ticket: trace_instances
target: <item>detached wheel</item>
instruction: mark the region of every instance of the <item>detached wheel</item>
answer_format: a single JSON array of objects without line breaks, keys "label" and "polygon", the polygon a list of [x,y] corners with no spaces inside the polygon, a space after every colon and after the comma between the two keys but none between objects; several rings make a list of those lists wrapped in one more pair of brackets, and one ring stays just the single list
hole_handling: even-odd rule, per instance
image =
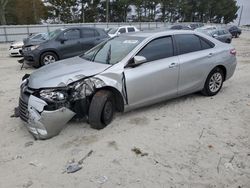
[{"label": "detached wheel", "polygon": [[42,54],[40,62],[41,66],[46,65],[53,63],[58,60],[58,58],[56,54],[52,52],[46,52]]},{"label": "detached wheel", "polygon": [[212,70],[208,76],[203,89],[201,93],[207,96],[213,96],[217,94],[221,89],[223,85],[224,78],[224,74],[223,72],[220,68],[216,67],[216,68]]},{"label": "detached wheel", "polygon": [[113,95],[110,91],[104,90],[100,90],[93,96],[89,109],[89,122],[91,127],[95,129],[102,129],[106,127],[107,125],[111,123],[115,109],[115,104]]}]

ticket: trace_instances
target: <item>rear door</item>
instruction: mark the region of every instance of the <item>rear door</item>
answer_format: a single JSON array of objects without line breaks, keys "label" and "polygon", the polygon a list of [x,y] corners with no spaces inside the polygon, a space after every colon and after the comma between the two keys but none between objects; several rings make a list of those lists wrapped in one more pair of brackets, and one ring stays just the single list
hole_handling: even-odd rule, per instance
[{"label": "rear door", "polygon": [[59,45],[58,48],[60,52],[63,59],[66,58],[72,57],[78,55],[81,50],[80,35],[80,31],[81,30],[73,28],[75,29],[69,29],[63,32],[62,34],[64,39],[66,39],[66,40],[62,42],[58,41]]},{"label": "rear door", "polygon": [[177,87],[179,67],[178,62],[178,58],[175,54],[175,51],[173,45],[173,41],[171,36],[167,36],[165,37],[157,38],[148,43],[136,56],[144,56],[147,60],[147,62],[136,67],[129,67],[125,68],[126,85],[128,100],[128,104],[132,107],[138,107],[154,103],[171,97],[177,94]]},{"label": "rear door", "polygon": [[204,81],[205,81],[209,71],[212,69],[214,62],[216,62],[214,51],[213,49],[214,45],[212,42],[202,37],[192,34],[178,34],[174,36],[178,47],[178,49],[180,68],[178,88],[178,95],[182,95],[194,92],[202,89],[204,85]]}]

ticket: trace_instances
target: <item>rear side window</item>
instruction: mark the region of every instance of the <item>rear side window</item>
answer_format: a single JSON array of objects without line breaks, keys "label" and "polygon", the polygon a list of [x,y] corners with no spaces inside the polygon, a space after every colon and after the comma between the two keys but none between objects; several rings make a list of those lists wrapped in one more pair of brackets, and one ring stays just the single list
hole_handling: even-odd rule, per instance
[{"label": "rear side window", "polygon": [[79,29],[71,29],[65,32],[64,33],[64,37],[69,40],[78,39],[80,38],[80,33]]},{"label": "rear side window", "polygon": [[120,32],[122,35],[122,33],[126,33],[126,29],[124,28],[120,28],[118,32]]},{"label": "rear side window", "polygon": [[179,51],[179,55],[188,53],[197,51],[202,50],[201,43],[199,37],[195,36],[197,35],[189,34],[182,34],[178,35],[175,35],[175,38],[178,45]]},{"label": "rear side window", "polygon": [[137,55],[139,56],[143,56],[147,59],[148,63],[149,61],[153,61],[165,58],[170,57],[174,55],[173,44],[172,39],[169,35],[169,37],[165,37],[156,39],[147,44]]},{"label": "rear side window", "polygon": [[95,30],[86,28],[82,30],[83,36],[85,38],[95,37]]},{"label": "rear side window", "polygon": [[199,37],[200,39],[202,50],[213,48],[215,46],[214,43],[213,43],[210,41],[202,37]]},{"label": "rear side window", "polygon": [[135,29],[132,27],[128,27],[127,30],[128,28],[128,32],[135,32]]}]

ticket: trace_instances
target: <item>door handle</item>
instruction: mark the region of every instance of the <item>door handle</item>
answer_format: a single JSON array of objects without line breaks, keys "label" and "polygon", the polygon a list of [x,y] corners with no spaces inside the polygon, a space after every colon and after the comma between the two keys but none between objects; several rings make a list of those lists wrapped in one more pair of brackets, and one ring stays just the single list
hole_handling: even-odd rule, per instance
[{"label": "door handle", "polygon": [[212,57],[213,55],[213,53],[209,53],[208,56],[208,57]]},{"label": "door handle", "polygon": [[171,63],[169,66],[169,68],[173,68],[178,66],[178,64],[176,63]]}]

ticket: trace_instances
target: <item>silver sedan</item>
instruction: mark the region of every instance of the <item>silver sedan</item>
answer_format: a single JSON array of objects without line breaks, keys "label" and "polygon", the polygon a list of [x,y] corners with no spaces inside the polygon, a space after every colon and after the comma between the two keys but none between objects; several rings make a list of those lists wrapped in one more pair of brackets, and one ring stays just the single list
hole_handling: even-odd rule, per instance
[{"label": "silver sedan", "polygon": [[74,117],[81,118],[86,118],[92,127],[96,129],[102,129],[112,121],[114,112],[119,111],[123,112],[169,99],[199,91],[208,96],[216,95],[220,90],[224,81],[233,76],[236,66],[236,50],[229,44],[223,43],[206,35],[192,31],[175,31],[156,32],[140,32],[113,38],[98,45],[81,56],[63,60],[43,67],[31,74],[24,77],[21,87],[21,91],[19,103],[20,115],[21,119],[25,122],[30,132],[38,139],[46,139],[57,135],[67,122]]}]

